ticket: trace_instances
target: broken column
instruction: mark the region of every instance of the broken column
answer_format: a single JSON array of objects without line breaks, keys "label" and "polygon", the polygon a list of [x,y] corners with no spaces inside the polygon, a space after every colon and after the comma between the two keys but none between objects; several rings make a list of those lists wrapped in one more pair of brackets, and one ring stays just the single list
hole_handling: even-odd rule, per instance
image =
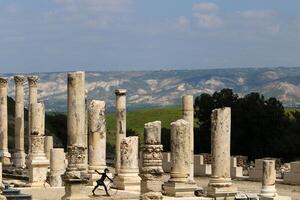
[{"label": "broken column", "polygon": [[181,119],[171,123],[171,158],[172,166],[170,175],[170,179],[162,186],[167,196],[181,197],[190,196],[194,196],[194,191],[196,186],[192,184],[189,184],[189,179],[188,179],[190,167],[190,148],[189,127],[190,127],[188,122],[182,119]]},{"label": "broken column", "polygon": [[97,170],[102,173],[106,167],[106,132],[105,109],[105,101],[94,100],[90,103],[88,111],[89,137],[89,159],[88,157],[89,164],[88,171],[91,176],[90,182],[92,186],[98,178],[99,180],[99,175],[94,171]]},{"label": "broken column", "polygon": [[161,144],[161,121],[156,121],[145,124],[144,129],[144,141],[142,170],[140,175],[142,179],[141,184],[141,199],[162,199],[162,195],[161,191],[163,171],[162,166],[162,155],[163,147]]},{"label": "broken column", "polygon": [[65,156],[64,149],[62,148],[52,148],[50,152],[50,186],[53,187],[59,187],[63,186],[62,176],[65,172]]},{"label": "broken column", "polygon": [[31,139],[31,135],[30,137],[31,131],[31,121],[30,123],[31,117],[30,105],[38,102],[37,97],[37,83],[39,79],[39,77],[35,75],[33,75],[28,77],[27,76],[29,90],[29,94],[28,111],[28,154],[30,153]]},{"label": "broken column", "polygon": [[115,171],[117,175],[118,173],[121,165],[120,146],[121,141],[126,137],[126,90],[124,89],[117,89],[116,91],[115,89],[116,99],[116,112],[117,130],[116,135],[115,154]]},{"label": "broken column", "polygon": [[45,136],[44,150],[46,154],[47,159],[50,160],[50,153],[52,148],[53,150],[53,136]]},{"label": "broken column", "polygon": [[15,166],[19,168],[23,168],[26,166],[25,163],[25,157],[26,157],[24,149],[24,84],[25,78],[26,77],[22,76],[17,75],[19,76],[14,76],[15,86],[15,137],[15,147],[14,158],[13,162]]},{"label": "broken column", "polygon": [[116,177],[115,176],[114,182],[117,188],[117,189],[135,191],[140,191],[140,183],[141,179],[138,174],[139,174],[138,157],[138,137],[136,136],[130,136],[132,137],[127,137],[122,140],[120,145],[121,155],[120,153],[121,159],[121,164],[119,172]]},{"label": "broken column", "polygon": [[45,111],[44,104],[42,103],[34,103],[30,105],[31,113],[31,121],[30,119],[31,125],[31,148],[29,156],[28,166],[29,170],[29,184],[31,187],[35,187],[44,186],[47,177],[47,173],[49,165],[49,161],[46,157],[46,155],[44,151],[44,147],[45,119]]},{"label": "broken column", "polygon": [[3,165],[10,165],[10,159],[11,155],[8,151],[8,118],[7,99],[7,91],[8,79],[3,77],[0,77],[0,159]]},{"label": "broken column", "polygon": [[261,197],[276,197],[278,196],[277,193],[275,186],[276,177],[275,160],[263,160],[263,169],[262,186],[261,191],[259,195]]},{"label": "broken column", "polygon": [[223,108],[212,110],[211,119],[211,143],[212,165],[212,174],[208,184],[207,193],[208,197],[224,197],[228,198],[232,197],[234,200],[234,196],[238,190],[232,185],[230,174],[230,143],[231,121],[231,110],[228,106]]},{"label": "broken column", "polygon": [[68,165],[65,174],[63,175],[63,179],[65,183],[65,194],[62,198],[62,200],[80,199],[81,200],[89,199],[88,195],[83,192],[85,186],[88,182],[89,178],[86,172],[85,155],[86,148],[85,147],[85,86],[85,73],[80,71],[81,72],[73,72],[68,74],[68,105],[67,124],[68,140],[67,144],[68,158]]},{"label": "broken column", "polygon": [[192,182],[194,182],[194,115],[193,100],[193,96],[191,95],[186,95],[182,97],[183,113],[183,119],[187,121],[189,124],[189,137],[190,141],[189,145],[190,149],[190,153],[189,158],[190,156],[189,175],[189,180]]}]

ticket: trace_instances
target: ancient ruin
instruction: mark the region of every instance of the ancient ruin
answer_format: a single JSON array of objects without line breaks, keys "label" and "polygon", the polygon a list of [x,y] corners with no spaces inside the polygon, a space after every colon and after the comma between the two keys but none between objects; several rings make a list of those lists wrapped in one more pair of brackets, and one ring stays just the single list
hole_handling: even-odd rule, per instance
[{"label": "ancient ruin", "polygon": [[63,186],[63,183],[62,176],[65,172],[66,167],[65,164],[65,156],[64,149],[62,148],[52,148],[50,152],[50,186],[53,187],[59,187]]}]

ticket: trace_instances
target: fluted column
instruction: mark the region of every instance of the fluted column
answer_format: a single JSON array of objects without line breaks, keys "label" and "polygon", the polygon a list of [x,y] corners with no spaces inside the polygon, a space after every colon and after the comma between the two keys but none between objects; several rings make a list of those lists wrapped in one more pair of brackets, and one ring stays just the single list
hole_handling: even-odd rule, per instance
[{"label": "fluted column", "polygon": [[37,83],[39,79],[39,77],[35,75],[32,75],[27,77],[29,90],[29,94],[28,111],[28,154],[30,153],[31,139],[30,132],[31,134],[31,124],[30,119],[31,121],[31,112],[30,105],[38,102]]},{"label": "fluted column", "polygon": [[8,79],[3,77],[0,77],[0,158],[3,165],[9,165],[10,163],[10,159],[11,155],[8,151],[8,118],[7,99],[7,91]]},{"label": "fluted column", "polygon": [[24,168],[25,166],[25,157],[26,157],[24,149],[24,85],[25,77],[23,76],[14,76],[15,86],[15,137],[15,146],[14,161],[13,161],[15,166],[18,167]]},{"label": "fluted column", "polygon": [[116,116],[117,126],[116,141],[115,148],[116,146],[115,153],[115,166],[116,174],[119,173],[120,168],[121,164],[120,151],[120,146],[121,142],[126,136],[126,90],[124,89],[118,89],[115,91],[116,97]]},{"label": "fluted column", "polygon": [[101,173],[106,167],[106,132],[105,109],[105,103],[104,101],[96,100],[92,100],[89,106],[88,118],[89,118],[88,122],[89,126],[89,156],[88,161],[89,159],[89,172],[92,176],[92,181],[95,182],[99,177],[99,175],[94,171],[98,169]]},{"label": "fluted column", "polygon": [[194,115],[193,100],[193,96],[191,95],[185,95],[187,96],[183,96],[182,100],[183,110],[183,119],[187,121],[189,124],[189,136],[190,144],[189,142],[190,151],[189,156],[190,160],[189,169],[189,179],[190,181],[194,181]]}]

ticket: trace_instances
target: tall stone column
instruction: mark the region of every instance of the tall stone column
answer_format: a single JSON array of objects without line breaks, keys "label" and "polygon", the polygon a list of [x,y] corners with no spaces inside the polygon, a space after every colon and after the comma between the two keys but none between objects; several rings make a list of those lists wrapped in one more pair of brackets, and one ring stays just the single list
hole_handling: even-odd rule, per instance
[{"label": "tall stone column", "polygon": [[140,184],[141,178],[137,175],[139,174],[138,157],[138,137],[136,136],[130,136],[132,137],[127,137],[122,140],[120,145],[121,149],[121,163],[120,170],[117,176],[115,177],[114,182],[117,188],[119,189],[128,191],[129,190],[136,191],[140,191]]},{"label": "tall stone column", "polygon": [[3,77],[0,77],[0,158],[3,165],[10,165],[10,159],[11,155],[8,151],[8,116],[7,101],[8,79]]},{"label": "tall stone column", "polygon": [[23,76],[14,76],[15,86],[15,149],[14,158],[13,162],[16,167],[24,168],[26,167],[25,162],[25,157],[26,157],[24,149],[24,85],[25,77]]},{"label": "tall stone column", "polygon": [[261,197],[277,197],[278,195],[275,186],[276,177],[275,160],[263,160],[263,171],[262,184],[261,193],[258,195]]},{"label": "tall stone column", "polygon": [[68,165],[65,173],[63,177],[65,184],[65,194],[62,198],[62,200],[69,200],[78,199],[82,200],[89,199],[88,195],[82,192],[84,187],[87,183],[89,178],[86,172],[85,155],[86,155],[85,138],[85,76],[84,72],[78,71],[80,72],[73,72],[68,74],[68,113],[67,117],[68,139],[67,145],[68,157]]},{"label": "tall stone column", "polygon": [[28,166],[29,170],[29,186],[33,187],[37,187],[44,186],[47,177],[47,173],[49,165],[49,161],[46,157],[46,155],[44,151],[44,145],[45,123],[45,111],[44,104],[42,103],[34,103],[30,105],[31,119],[30,121],[31,125],[31,148],[29,156],[29,162]]},{"label": "tall stone column", "polygon": [[144,139],[143,158],[142,171],[140,175],[142,179],[141,184],[141,199],[162,199],[161,186],[162,188],[162,177],[163,173],[162,164],[162,155],[163,147],[161,144],[161,121],[156,121],[154,122],[150,122],[144,125]]},{"label": "tall stone column", "polygon": [[31,139],[31,135],[30,137],[31,131],[31,121],[30,123],[31,117],[31,112],[30,105],[38,102],[37,84],[39,77],[35,75],[32,75],[27,77],[29,90],[29,94],[28,111],[28,154],[30,153]]},{"label": "tall stone column", "polygon": [[91,176],[91,185],[93,182],[94,184],[97,179],[99,179],[99,175],[94,171],[98,169],[101,173],[106,167],[106,132],[105,109],[105,101],[94,100],[90,103],[88,111],[89,137],[89,156],[88,161],[89,159],[89,164],[88,171]]},{"label": "tall stone column", "polygon": [[190,168],[190,140],[189,136],[190,126],[188,122],[182,119],[179,119],[171,124],[171,158],[172,166],[170,175],[170,179],[165,183],[163,187],[166,193],[166,195],[171,196],[179,197],[186,196],[194,196],[195,185],[189,183],[188,177]]},{"label": "tall stone column", "polygon": [[53,150],[53,136],[45,136],[44,150],[46,154],[47,159],[50,160],[50,153],[52,148]]},{"label": "tall stone column", "polygon": [[207,192],[208,196],[213,197],[234,197],[237,191],[238,190],[234,187],[232,185],[230,174],[230,144],[231,122],[231,110],[228,106],[223,108],[212,110],[211,119],[211,143],[212,165],[212,174],[208,185]]},{"label": "tall stone column", "polygon": [[182,100],[183,110],[183,119],[187,121],[189,124],[189,137],[190,141],[189,145],[190,149],[190,155],[189,176],[189,180],[192,182],[194,182],[194,115],[193,100],[193,96],[191,95],[185,95],[187,96],[183,96]]},{"label": "tall stone column", "polygon": [[52,148],[50,152],[50,186],[53,187],[59,187],[63,186],[63,182],[61,177],[65,172],[65,156],[64,149],[62,148]]},{"label": "tall stone column", "polygon": [[117,175],[119,171],[121,163],[120,152],[120,146],[121,142],[126,136],[126,90],[124,89],[118,89],[115,91],[116,97],[116,117],[117,125],[116,142],[115,147],[116,145],[115,154],[115,169]]}]

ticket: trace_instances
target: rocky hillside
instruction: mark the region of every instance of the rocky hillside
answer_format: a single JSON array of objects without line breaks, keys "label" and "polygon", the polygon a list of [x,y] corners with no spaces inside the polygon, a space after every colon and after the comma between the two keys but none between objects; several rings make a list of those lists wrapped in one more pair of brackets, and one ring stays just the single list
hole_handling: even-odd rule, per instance
[{"label": "rocky hillside", "polygon": [[[219,69],[185,70],[175,70],[120,72],[86,72],[86,86],[89,99],[101,99],[106,101],[109,108],[113,108],[115,99],[114,92],[115,88],[126,88],[128,92],[127,100],[129,109],[159,107],[180,104],[180,99],[183,94],[189,94],[198,95],[204,92],[208,93],[212,93],[223,88],[231,88],[240,95],[243,95],[250,92],[259,92],[268,97],[274,96],[281,100],[285,106],[296,106],[300,105],[300,68],[290,68],[281,67],[277,68],[249,68]],[[53,73],[39,73],[40,78],[39,91],[40,99],[44,100],[48,111],[66,111],[67,79],[67,72],[57,72]],[[13,86],[13,81],[11,81],[10,95],[14,95]]]}]

